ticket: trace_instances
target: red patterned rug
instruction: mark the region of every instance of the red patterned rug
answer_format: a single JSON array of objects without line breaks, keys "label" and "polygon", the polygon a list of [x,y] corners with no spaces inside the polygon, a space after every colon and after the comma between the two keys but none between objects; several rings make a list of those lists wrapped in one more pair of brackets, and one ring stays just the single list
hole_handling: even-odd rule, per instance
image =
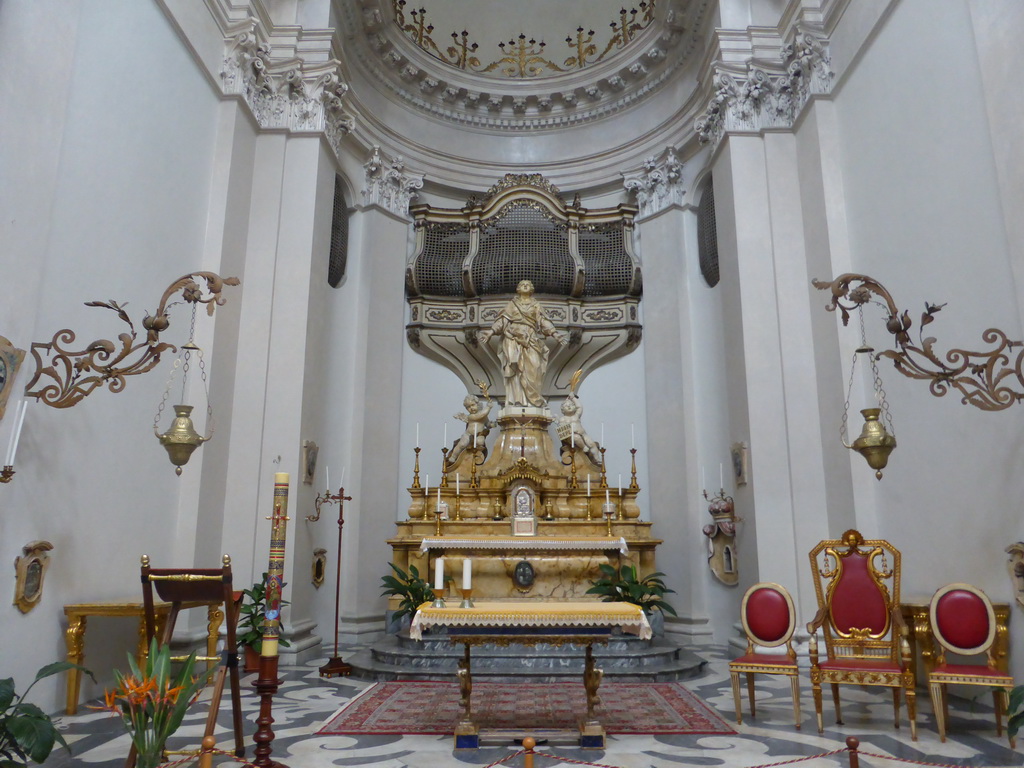
[{"label": "red patterned rug", "polygon": [[[351,734],[451,734],[460,715],[458,683],[409,681],[377,683],[348,703],[318,731],[318,735]],[[608,734],[731,734],[735,732],[726,722],[684,687],[676,683],[612,684],[601,685],[599,692],[602,703],[598,709],[598,718]],[[574,729],[587,710],[583,683],[513,684],[474,682],[472,704],[474,719],[482,729]]]}]

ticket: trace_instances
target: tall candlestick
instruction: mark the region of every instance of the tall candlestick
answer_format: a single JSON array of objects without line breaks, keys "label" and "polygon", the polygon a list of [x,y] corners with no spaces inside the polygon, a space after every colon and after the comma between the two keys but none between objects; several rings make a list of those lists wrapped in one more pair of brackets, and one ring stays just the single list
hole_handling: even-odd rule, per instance
[{"label": "tall candlestick", "polygon": [[468,557],[463,560],[463,579],[462,590],[471,590],[472,572],[471,561]]},{"label": "tall candlestick", "polygon": [[444,586],[444,557],[438,557],[435,561],[435,570],[434,589],[439,590],[443,590]]},{"label": "tall candlestick", "polygon": [[274,501],[270,547],[270,555],[265,590],[266,605],[261,656],[275,658],[278,654],[278,647],[283,581],[289,486],[290,477],[289,473],[274,473]]}]

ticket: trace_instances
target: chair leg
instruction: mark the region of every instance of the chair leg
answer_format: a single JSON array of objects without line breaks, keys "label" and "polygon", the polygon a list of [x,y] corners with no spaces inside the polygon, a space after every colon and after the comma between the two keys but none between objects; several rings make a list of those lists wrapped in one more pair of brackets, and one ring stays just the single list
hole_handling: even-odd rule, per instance
[{"label": "chair leg", "polygon": [[751,718],[756,718],[755,697],[754,673],[746,673],[748,696],[751,712]]},{"label": "chair leg", "polygon": [[940,737],[940,741],[944,743],[946,740],[946,716],[943,685],[932,681],[929,685],[933,708],[935,715],[937,729]]},{"label": "chair leg", "polygon": [[841,711],[839,692],[839,685],[835,683],[831,684],[832,693],[836,715],[836,723],[842,726],[843,722]]},{"label": "chair leg", "polygon": [[908,718],[910,722],[911,733],[912,741],[917,741],[916,704],[916,693],[913,688],[905,688],[905,695],[908,713]]},{"label": "chair leg", "polygon": [[793,702],[794,713],[796,729],[801,730],[800,694],[800,683],[798,674],[790,677]]},{"label": "chair leg", "polygon": [[738,724],[742,724],[742,714],[740,689],[739,672],[737,671],[731,671],[730,673],[735,705],[736,719]]},{"label": "chair leg", "polygon": [[243,720],[241,704],[238,660],[236,655],[229,669],[234,732],[235,738],[235,757],[244,757],[245,751],[243,728]]},{"label": "chair leg", "polygon": [[996,724],[997,736],[1002,736],[1002,720],[1003,718],[1005,689],[993,689],[993,699]]},{"label": "chair leg", "polygon": [[895,728],[900,728],[900,688],[894,687],[892,690],[893,701],[894,719]]},{"label": "chair leg", "polygon": [[812,681],[812,693],[815,706],[817,726],[819,734],[823,733],[822,695],[821,683]]}]

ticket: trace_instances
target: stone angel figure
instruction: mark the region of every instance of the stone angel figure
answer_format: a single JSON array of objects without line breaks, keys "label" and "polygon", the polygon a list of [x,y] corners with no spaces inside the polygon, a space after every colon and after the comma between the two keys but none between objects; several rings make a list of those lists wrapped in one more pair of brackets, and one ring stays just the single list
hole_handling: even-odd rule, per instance
[{"label": "stone angel figure", "polygon": [[600,466],[601,462],[600,446],[588,434],[582,424],[582,417],[583,407],[577,395],[571,391],[561,405],[561,415],[557,421],[556,430],[561,440],[563,452],[576,448],[581,450],[594,464]]},{"label": "stone angel figure", "polygon": [[496,427],[496,422],[491,421],[489,417],[493,403],[486,393],[484,399],[474,395],[467,395],[463,402],[466,412],[454,414],[454,418],[466,423],[466,430],[458,439],[449,453],[447,461],[449,466],[453,466],[468,448],[483,448],[486,455],[486,438],[491,428]]}]

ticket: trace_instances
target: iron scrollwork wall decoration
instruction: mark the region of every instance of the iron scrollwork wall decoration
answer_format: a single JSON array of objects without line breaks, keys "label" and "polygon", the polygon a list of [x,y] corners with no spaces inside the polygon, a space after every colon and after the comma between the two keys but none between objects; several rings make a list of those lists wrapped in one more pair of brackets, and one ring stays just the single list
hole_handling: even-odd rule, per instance
[{"label": "iron scrollwork wall decoration", "polygon": [[[112,300],[86,302],[86,306],[100,307],[114,311],[130,330],[117,336],[119,344],[105,339],[96,340],[79,350],[71,350],[77,335],[68,328],[57,332],[49,342],[33,342],[30,349],[37,368],[26,388],[26,395],[34,397],[46,405],[57,408],[67,408],[75,405],[99,387],[105,386],[113,393],[121,392],[126,385],[126,377],[151,371],[159,362],[161,353],[167,350],[178,351],[174,345],[160,340],[160,334],[169,327],[168,310],[182,302],[196,306],[206,304],[208,316],[225,301],[221,294],[225,286],[237,286],[241,282],[235,277],[222,278],[213,272],[195,272],[178,278],[165,291],[154,314],[145,316],[141,324],[146,333],[144,340],[138,340],[138,331],[122,304]],[[180,300],[171,302],[172,297],[180,292]]]},{"label": "iron scrollwork wall decoration", "polygon": [[[886,313],[886,329],[893,337],[897,348],[874,353],[875,359],[884,357],[893,360],[896,370],[909,378],[927,381],[932,394],[941,398],[953,387],[961,393],[961,402],[988,411],[1003,410],[1024,399],[1024,341],[1011,341],[1003,331],[993,328],[983,331],[982,340],[995,347],[985,353],[955,348],[946,352],[943,359],[935,352],[935,337],[921,337],[918,344],[914,344],[909,333],[912,323],[909,312],[899,310],[888,290],[874,279],[862,274],[846,273],[830,282],[811,280],[817,289],[832,291],[832,300],[826,307],[830,312],[839,309],[844,326],[848,324],[850,312],[870,302],[882,306]],[[919,336],[924,327],[934,321],[935,315],[945,304],[935,305],[926,302],[920,325]],[[1020,348],[1016,355],[1011,354],[1015,348]]]}]

